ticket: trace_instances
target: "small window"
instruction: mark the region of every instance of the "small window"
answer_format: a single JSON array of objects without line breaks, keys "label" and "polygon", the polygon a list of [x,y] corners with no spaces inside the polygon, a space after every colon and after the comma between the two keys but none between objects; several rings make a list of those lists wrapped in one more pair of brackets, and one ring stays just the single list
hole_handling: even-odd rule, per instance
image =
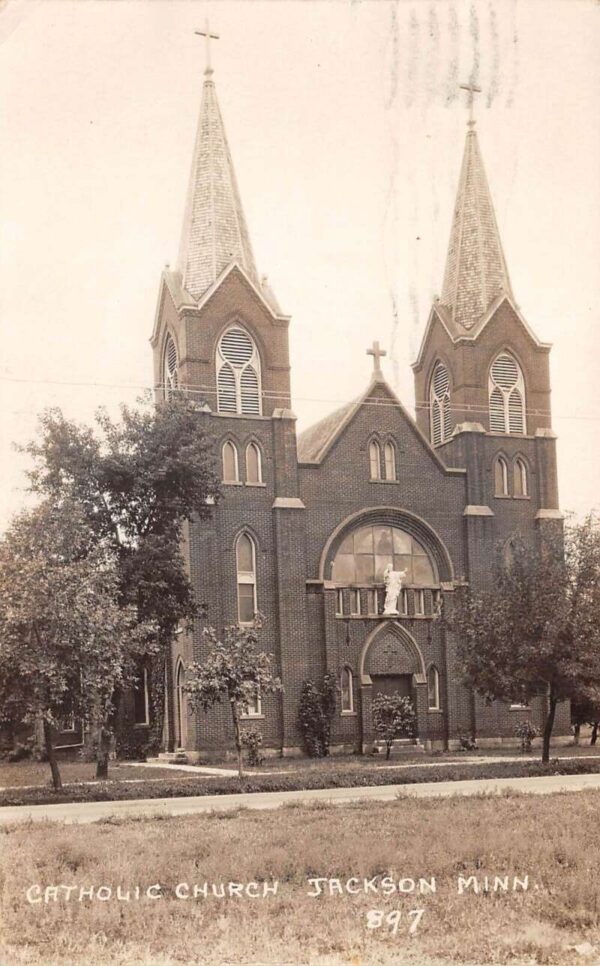
[{"label": "small window", "polygon": [[421,588],[420,590],[414,590],[414,613],[419,616],[424,615],[425,611],[424,600],[424,592]]},{"label": "small window", "polygon": [[433,613],[435,617],[440,617],[442,612],[442,595],[440,590],[436,589],[432,591],[432,603]]},{"label": "small window", "polygon": [[517,457],[514,464],[514,468],[513,493],[515,497],[519,497],[528,496],[528,477],[526,464],[522,458]]},{"label": "small window", "polygon": [[427,676],[428,696],[428,706],[430,710],[440,710],[440,696],[439,673],[436,667],[433,665],[429,668]]},{"label": "small window", "polygon": [[226,441],[223,445],[222,450],[223,478],[223,483],[235,483],[239,482],[239,476],[238,453],[237,448],[234,443],[230,441]]},{"label": "small window", "polygon": [[403,615],[408,615],[408,595],[406,589],[401,589],[400,595],[398,601],[399,613]]},{"label": "small window", "polygon": [[138,670],[134,685],[134,723],[138,725],[149,725],[149,691],[148,670],[145,665]]},{"label": "small window", "polygon": [[254,622],[257,609],[256,584],[256,555],[254,543],[248,534],[243,534],[237,539],[236,548],[238,606],[238,619],[240,624],[250,624]]},{"label": "small window", "polygon": [[367,591],[367,601],[368,613],[372,615],[377,615],[379,612],[378,593],[376,589],[371,589]]},{"label": "small window", "polygon": [[262,483],[262,467],[261,452],[259,448],[255,443],[251,442],[246,449],[246,482],[250,484],[257,484]]},{"label": "small window", "polygon": [[385,480],[396,480],[396,452],[394,444],[390,442],[387,442],[384,447]]},{"label": "small window", "polygon": [[350,593],[350,613],[355,616],[361,614],[361,595],[359,589],[352,589]]},{"label": "small window", "polygon": [[503,456],[499,456],[495,458],[494,467],[494,476],[495,496],[507,496],[509,492],[508,483],[508,466],[507,462]]},{"label": "small window", "polygon": [[251,696],[244,705],[242,715],[242,717],[258,717],[262,716],[262,707],[259,687],[254,688]]},{"label": "small window", "polygon": [[344,614],[344,599],[343,590],[339,587],[336,591],[336,614],[339,616]]},{"label": "small window", "polygon": [[340,686],[341,694],[341,713],[346,714],[353,713],[354,709],[353,704],[353,678],[352,671],[347,667],[343,667],[341,674]]},{"label": "small window", "polygon": [[369,445],[370,480],[381,480],[381,451],[378,441],[372,440]]},{"label": "small window", "polygon": [[171,399],[174,395],[179,386],[178,371],[178,357],[176,345],[171,335],[168,335],[165,345],[163,370],[164,386],[164,393],[167,400]]}]

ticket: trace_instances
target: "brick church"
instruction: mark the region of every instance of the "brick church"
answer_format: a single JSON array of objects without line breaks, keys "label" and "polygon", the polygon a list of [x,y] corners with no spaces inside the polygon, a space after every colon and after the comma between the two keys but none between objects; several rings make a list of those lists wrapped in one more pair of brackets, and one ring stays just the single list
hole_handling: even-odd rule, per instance
[{"label": "brick church", "polygon": [[[297,708],[303,682],[333,671],[340,685],[332,730],[333,748],[368,751],[373,745],[371,706],[375,694],[398,691],[413,698],[419,743],[426,748],[454,748],[463,734],[475,734],[481,745],[514,738],[516,725],[525,715],[541,726],[544,699],[523,705],[486,704],[467,690],[458,677],[456,640],[439,619],[442,605],[451,609],[455,586],[466,581],[478,588],[491,579],[494,556],[518,531],[533,540],[546,527],[559,526],[555,440],[550,418],[549,345],[540,341],[520,313],[514,299],[473,121],[469,121],[441,295],[431,309],[414,369],[416,421],[386,382],[378,343],[370,350],[372,374],[361,395],[298,435],[290,396],[289,319],[256,266],[210,67],[206,71],[177,268],[163,271],[152,340],[155,384],[160,395],[185,390],[200,400],[198,418],[216,442],[224,495],[209,521],[189,523],[184,550],[191,575],[212,626],[252,622],[256,610],[266,616],[261,648],[274,655],[284,694],[257,697],[246,718],[261,730],[265,747],[287,755],[301,750]],[[202,626],[177,636],[168,673],[165,749],[184,748],[191,759],[213,756],[232,744],[229,708],[190,715],[184,689],[187,665],[203,658]],[[396,617],[383,617],[385,567],[406,571]],[[555,733],[569,734],[568,707],[559,708]],[[136,701],[137,723],[147,723],[147,701]]]}]

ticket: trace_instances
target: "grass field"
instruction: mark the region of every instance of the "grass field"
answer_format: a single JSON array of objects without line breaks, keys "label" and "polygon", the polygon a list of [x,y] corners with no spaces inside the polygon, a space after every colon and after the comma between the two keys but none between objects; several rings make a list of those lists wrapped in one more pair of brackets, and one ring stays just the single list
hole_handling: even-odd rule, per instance
[{"label": "grass field", "polygon": [[[27,760],[14,763],[0,762],[0,789],[29,786],[51,786],[51,775],[48,763]],[[155,779],[159,780],[171,777],[171,772],[161,768],[147,768],[141,769],[123,762],[110,762],[108,781],[134,781]],[[60,761],[59,766],[63,783],[84,782],[95,782],[96,764],[76,761]],[[188,773],[178,770],[173,765],[173,772],[176,776],[185,778]]]},{"label": "grass field", "polygon": [[[340,807],[297,806],[270,813],[242,812],[174,819],[106,822],[88,826],[21,826],[1,832],[3,948],[0,957],[3,966],[218,966],[233,964],[388,966],[508,963],[566,964],[587,961],[567,947],[589,942],[600,951],[600,827],[598,821],[600,793],[586,792],[531,798],[523,796],[417,801],[401,798],[394,802]],[[33,884],[112,888],[111,899],[71,899],[28,904],[24,893]],[[259,890],[278,881],[278,895],[176,898],[175,888],[186,895],[197,884],[256,883]],[[508,875],[509,891],[458,892],[458,877],[476,876],[481,889],[487,874],[490,885]],[[331,894],[310,897],[312,876],[340,880],[344,895],[334,883]],[[436,877],[436,894],[420,894],[408,881]],[[381,877],[388,875],[406,891],[386,895]],[[387,915],[400,911],[400,920],[378,925],[370,910]],[[410,936],[411,910],[425,909],[416,932]],[[159,883],[160,899],[144,898],[147,886]],[[118,885],[130,892],[130,901],[113,898]],[[528,889],[512,888],[515,876],[521,882],[528,876]],[[363,881],[378,877],[365,894]],[[133,899],[135,885],[140,885],[142,898]]]}]

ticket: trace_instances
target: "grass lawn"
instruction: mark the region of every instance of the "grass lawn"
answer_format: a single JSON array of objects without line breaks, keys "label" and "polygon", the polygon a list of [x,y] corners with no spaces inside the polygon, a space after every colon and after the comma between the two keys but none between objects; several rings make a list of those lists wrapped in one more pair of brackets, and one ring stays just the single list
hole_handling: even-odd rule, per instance
[{"label": "grass lawn", "polygon": [[[0,762],[0,789],[23,786],[46,786],[51,784],[50,766],[46,763],[27,760],[13,763]],[[171,772],[163,768],[141,768],[129,765],[125,762],[110,762],[108,781],[163,779],[171,777]],[[63,783],[86,782],[95,781],[96,763],[74,761],[60,761],[59,766]],[[174,766],[173,771],[177,777],[188,778],[188,773],[178,770]]]},{"label": "grass lawn", "polygon": [[[567,964],[587,961],[567,947],[587,942],[600,949],[600,822],[600,791],[539,797],[512,796],[417,801],[401,797],[394,802],[338,807],[295,806],[268,813],[246,811],[182,818],[111,821],[87,826],[21,826],[0,830],[3,884],[0,915],[3,926],[0,960],[4,966],[215,966],[249,964],[340,966],[428,966],[434,964]],[[174,889],[187,896],[196,884],[258,883],[251,891],[259,890],[277,881],[277,895],[177,898]],[[75,886],[71,899],[28,904],[25,891],[33,884]],[[475,876],[482,889],[486,874],[491,884],[508,876],[509,891],[458,892],[458,877]],[[340,879],[343,895],[336,884],[315,899],[308,878]],[[111,887],[111,899],[77,899],[79,888]],[[409,883],[434,877],[436,893],[422,894]],[[403,883],[404,893],[384,894],[383,877]],[[414,935],[408,933],[416,908],[425,910]],[[160,883],[160,899],[145,898],[147,886]],[[390,922],[370,929],[380,919],[366,914],[373,910],[391,917]],[[118,886],[130,891],[130,901],[114,898]],[[375,883],[375,891],[364,892],[364,878]],[[142,898],[132,899],[134,886],[140,886]],[[515,877],[529,886],[513,888]]]}]

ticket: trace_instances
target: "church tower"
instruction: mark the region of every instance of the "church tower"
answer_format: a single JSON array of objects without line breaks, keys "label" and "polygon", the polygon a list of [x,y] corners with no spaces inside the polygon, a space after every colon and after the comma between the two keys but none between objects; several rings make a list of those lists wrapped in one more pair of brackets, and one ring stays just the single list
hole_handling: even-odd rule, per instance
[{"label": "church tower", "polygon": [[[208,623],[219,632],[230,624],[252,625],[257,611],[267,618],[261,634],[261,649],[275,656],[276,674],[289,682],[291,665],[308,666],[305,602],[304,507],[299,497],[295,418],[290,408],[289,316],[283,314],[265,278],[258,274],[207,51],[207,63],[176,269],[163,271],[152,339],[156,391],[160,398],[178,391],[198,402],[198,421],[213,440],[215,460],[222,478],[222,497],[210,520],[188,524],[184,552],[198,601],[206,605]],[[218,708],[206,715],[189,716],[184,686],[188,663],[204,659],[206,645],[200,625],[190,635],[182,633],[176,641],[169,672],[166,746],[208,755],[231,744],[229,708]],[[266,744],[284,749],[300,745],[297,723],[298,686],[290,682],[282,696],[259,697],[249,716],[258,719]],[[207,43],[214,36],[206,26]]]},{"label": "church tower", "polygon": [[522,316],[515,301],[472,115],[473,86],[467,86],[471,99],[471,111],[454,212],[441,297],[434,301],[417,360],[413,366],[419,427],[448,466],[467,468],[467,504],[464,510],[471,580],[486,579],[495,547],[518,531],[525,534],[559,519],[555,445],[550,409],[549,345],[540,341]]}]

